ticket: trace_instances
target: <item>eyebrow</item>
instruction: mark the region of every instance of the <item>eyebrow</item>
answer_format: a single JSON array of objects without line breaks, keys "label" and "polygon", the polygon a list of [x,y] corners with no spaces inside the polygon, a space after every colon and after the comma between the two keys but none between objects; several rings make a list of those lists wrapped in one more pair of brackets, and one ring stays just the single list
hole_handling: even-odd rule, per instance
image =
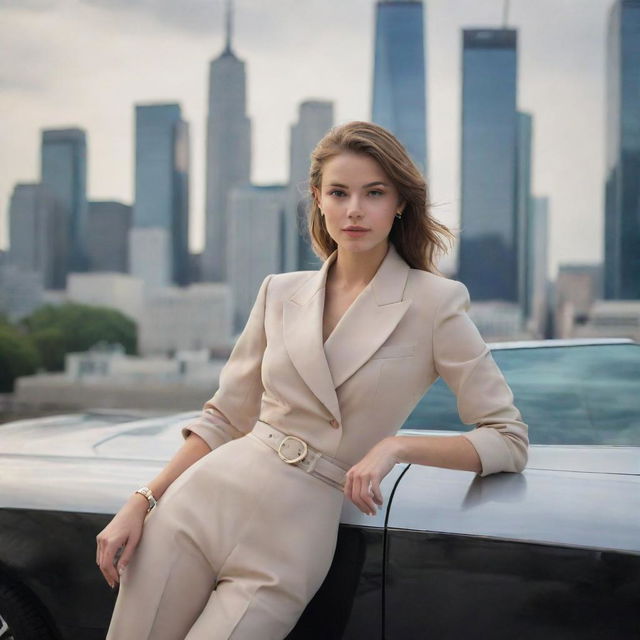
[{"label": "eyebrow", "polygon": [[[370,187],[376,185],[389,186],[388,184],[381,181],[376,181],[363,185],[363,188]],[[347,186],[339,183],[331,183],[328,187],[337,187],[348,188]]]}]

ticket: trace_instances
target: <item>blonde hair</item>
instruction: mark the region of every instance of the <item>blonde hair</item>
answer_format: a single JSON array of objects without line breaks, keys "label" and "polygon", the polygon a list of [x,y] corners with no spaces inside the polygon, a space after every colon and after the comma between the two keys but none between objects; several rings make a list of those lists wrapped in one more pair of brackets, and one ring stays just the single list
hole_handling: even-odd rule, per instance
[{"label": "blonde hair", "polygon": [[353,121],[345,124],[334,126],[317,144],[312,153],[309,175],[310,208],[307,213],[307,229],[314,253],[324,260],[337,248],[337,244],[328,232],[313,191],[313,187],[321,188],[323,166],[327,160],[343,152],[367,154],[377,161],[399,192],[400,199],[406,202],[401,219],[395,218],[388,237],[404,260],[413,268],[420,269],[441,275],[435,264],[437,256],[447,253],[446,239],[450,247],[456,237],[449,228],[432,217],[431,208],[426,181],[398,139],[386,129],[373,123],[364,121]]}]

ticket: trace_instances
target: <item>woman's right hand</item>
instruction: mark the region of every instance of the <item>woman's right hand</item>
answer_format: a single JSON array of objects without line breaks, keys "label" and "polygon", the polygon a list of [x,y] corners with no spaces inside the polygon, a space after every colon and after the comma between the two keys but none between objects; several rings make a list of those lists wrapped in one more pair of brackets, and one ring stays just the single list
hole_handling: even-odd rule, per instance
[{"label": "woman's right hand", "polygon": [[[147,498],[139,494],[133,494],[130,498],[104,529],[98,535],[96,539],[97,543],[96,560],[97,564],[110,587],[114,588],[116,583],[119,583],[120,575],[127,565],[142,535],[142,531],[148,506]],[[119,558],[116,560],[116,554],[124,545],[124,549]]]}]

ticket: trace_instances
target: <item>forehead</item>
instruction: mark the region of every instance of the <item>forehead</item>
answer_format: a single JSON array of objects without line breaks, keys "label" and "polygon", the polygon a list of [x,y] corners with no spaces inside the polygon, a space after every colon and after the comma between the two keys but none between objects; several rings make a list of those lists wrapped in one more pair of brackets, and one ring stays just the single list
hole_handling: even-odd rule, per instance
[{"label": "forehead", "polygon": [[322,178],[323,184],[329,184],[332,182],[339,182],[343,184],[356,186],[378,180],[385,182],[390,183],[388,177],[376,160],[367,154],[345,153],[341,153],[327,160],[323,165]]}]

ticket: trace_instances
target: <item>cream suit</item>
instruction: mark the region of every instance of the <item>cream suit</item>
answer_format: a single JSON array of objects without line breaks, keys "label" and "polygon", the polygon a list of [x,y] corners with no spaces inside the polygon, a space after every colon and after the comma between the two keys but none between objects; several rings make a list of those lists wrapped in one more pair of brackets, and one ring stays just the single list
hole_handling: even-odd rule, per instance
[{"label": "cream suit", "polygon": [[194,431],[213,448],[172,483],[145,521],[143,536],[121,581],[108,640],[278,640],[286,637],[326,576],[333,557],[343,498],[342,491],[279,459],[276,452],[250,433],[258,419],[297,437],[336,460],[347,471],[381,439],[395,434],[432,383],[441,376],[456,395],[461,421],[476,428],[464,434],[478,451],[483,476],[501,471],[521,472],[527,462],[527,427],[513,401],[513,394],[467,311],[470,303],[467,287],[460,282],[409,267],[392,244],[371,281],[357,296],[323,345],[323,313],[327,272],[337,255],[335,250],[317,271],[303,271],[268,275],[261,284],[248,321],[220,375],[219,388],[204,405],[201,417],[183,429],[183,437]]}]

